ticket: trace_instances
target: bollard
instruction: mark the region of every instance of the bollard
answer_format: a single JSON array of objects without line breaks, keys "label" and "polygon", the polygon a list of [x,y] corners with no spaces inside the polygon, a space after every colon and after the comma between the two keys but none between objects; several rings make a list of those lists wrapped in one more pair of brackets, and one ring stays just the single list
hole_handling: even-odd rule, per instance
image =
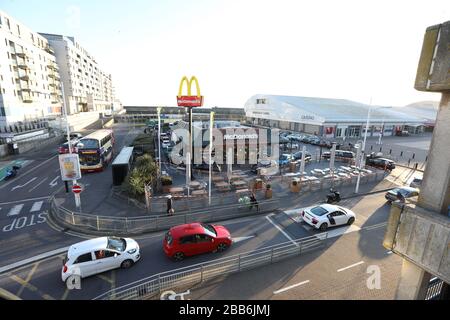
[{"label": "bollard", "polygon": [[408,159],[408,166],[409,168],[410,164],[411,159]]},{"label": "bollard", "polygon": [[392,149],[390,149],[389,153],[391,156],[392,152]]},{"label": "bollard", "polygon": [[401,151],[400,156],[401,158],[403,155],[403,151]]},{"label": "bollard", "polygon": [[373,146],[371,144],[370,150],[372,151],[373,150]]},{"label": "bollard", "polygon": [[379,152],[382,152],[382,147],[380,147]]},{"label": "bollard", "polygon": [[413,153],[412,158],[413,160],[415,157],[415,153]]}]

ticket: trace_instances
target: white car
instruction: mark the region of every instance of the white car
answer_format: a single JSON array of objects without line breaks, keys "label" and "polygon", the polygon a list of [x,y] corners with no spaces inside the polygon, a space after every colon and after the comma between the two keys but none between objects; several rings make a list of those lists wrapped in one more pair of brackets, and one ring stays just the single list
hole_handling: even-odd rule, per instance
[{"label": "white car", "polygon": [[322,205],[311,207],[305,208],[301,213],[302,218],[305,222],[313,227],[322,231],[326,231],[328,227],[344,225],[351,225],[355,220],[355,213],[348,209],[339,206],[328,204],[322,204]]},{"label": "white car", "polygon": [[77,243],[70,247],[63,262],[63,267],[61,271],[61,278],[64,283],[72,275],[76,275],[83,278],[117,268],[129,268],[140,259],[140,249],[138,243],[134,240],[130,238],[101,237]]}]

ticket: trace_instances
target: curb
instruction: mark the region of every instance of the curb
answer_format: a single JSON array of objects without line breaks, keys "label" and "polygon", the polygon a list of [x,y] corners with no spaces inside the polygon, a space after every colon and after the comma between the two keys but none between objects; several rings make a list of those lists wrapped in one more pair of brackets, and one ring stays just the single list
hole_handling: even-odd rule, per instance
[{"label": "curb", "polygon": [[56,249],[36,256],[17,262],[6,266],[0,267],[0,274],[4,273],[13,269],[15,269],[25,265],[45,259],[54,256],[58,255],[64,252],[68,251],[69,247],[63,247],[65,248]]}]

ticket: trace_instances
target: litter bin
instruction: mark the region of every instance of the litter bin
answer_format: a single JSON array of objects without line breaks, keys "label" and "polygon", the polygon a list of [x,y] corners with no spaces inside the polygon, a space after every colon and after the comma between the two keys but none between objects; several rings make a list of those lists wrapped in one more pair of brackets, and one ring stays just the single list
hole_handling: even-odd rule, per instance
[{"label": "litter bin", "polygon": [[289,164],[290,172],[295,172],[296,170],[296,163],[294,162],[290,162]]}]

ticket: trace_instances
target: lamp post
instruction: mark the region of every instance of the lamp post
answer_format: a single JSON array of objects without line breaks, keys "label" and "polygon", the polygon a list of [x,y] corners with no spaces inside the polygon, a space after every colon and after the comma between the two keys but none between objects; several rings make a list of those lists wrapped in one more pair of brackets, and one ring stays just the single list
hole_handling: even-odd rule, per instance
[{"label": "lamp post", "polygon": [[157,108],[158,122],[158,142],[157,140],[158,146],[158,151],[159,169],[159,176],[161,173],[161,151],[160,140],[161,128],[161,124],[160,117],[161,107],[159,107]]},{"label": "lamp post", "polygon": [[355,190],[355,194],[359,192],[359,187],[361,175],[361,166],[363,162],[361,158],[365,156],[365,148],[369,125],[371,112],[371,104],[370,102],[367,119],[365,132],[362,146],[359,159],[358,160],[358,176]]},{"label": "lamp post", "polygon": [[209,189],[208,193],[209,201],[209,205],[211,205],[211,190],[212,172],[212,150],[213,144],[212,146],[213,140],[213,132],[214,116],[214,112],[210,112],[210,117],[209,136]]},{"label": "lamp post", "polygon": [[[72,146],[70,138],[70,128],[68,120],[66,106],[65,97],[64,86],[62,82],[61,83],[61,89],[63,100],[63,105],[64,115],[66,123],[66,129],[68,146],[69,154],[72,154]],[[81,201],[80,194],[78,193],[74,193],[76,207],[81,210]],[[77,184],[77,180],[72,180],[72,185],[74,186]]]}]

